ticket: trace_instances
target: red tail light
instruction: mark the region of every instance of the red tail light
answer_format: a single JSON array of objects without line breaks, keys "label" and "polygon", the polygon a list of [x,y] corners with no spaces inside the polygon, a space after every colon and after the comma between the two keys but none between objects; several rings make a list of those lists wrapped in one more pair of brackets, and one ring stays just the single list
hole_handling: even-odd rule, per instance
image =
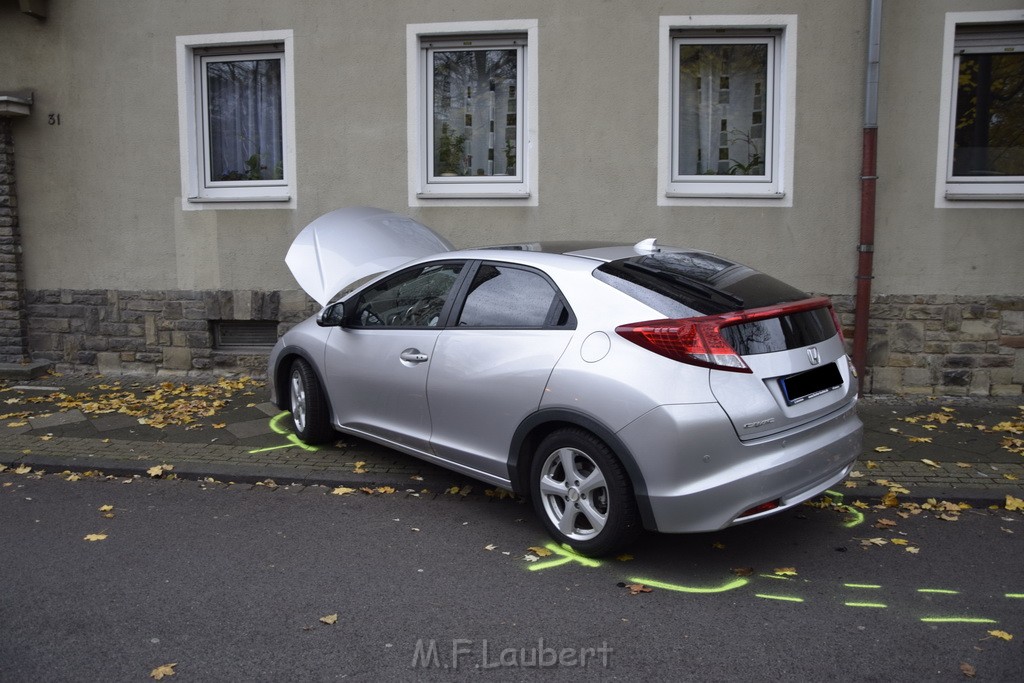
[{"label": "red tail light", "polygon": [[722,328],[827,307],[831,308],[830,301],[826,296],[796,302],[702,317],[645,321],[617,327],[616,332],[625,338],[655,353],[684,363],[728,371],[751,373],[750,369],[734,349],[721,335]]}]

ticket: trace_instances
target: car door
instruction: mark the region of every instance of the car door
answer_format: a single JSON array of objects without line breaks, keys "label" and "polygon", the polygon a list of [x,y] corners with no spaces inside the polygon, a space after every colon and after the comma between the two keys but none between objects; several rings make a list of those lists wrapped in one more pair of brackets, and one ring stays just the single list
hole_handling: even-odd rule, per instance
[{"label": "car door", "polygon": [[435,345],[427,385],[432,427],[431,444],[437,456],[502,480],[508,480],[507,455],[512,435],[522,420],[538,408],[550,373],[571,339],[576,324],[570,309],[550,279],[538,270],[510,264],[483,262],[473,273],[467,273],[468,287],[454,323],[441,332]]},{"label": "car door", "polygon": [[353,295],[352,316],[344,325],[333,330],[325,349],[326,389],[339,424],[343,429],[419,452],[428,453],[431,422],[426,397],[426,384],[435,344],[450,303],[450,296],[464,266],[463,262],[433,262],[404,270]]}]

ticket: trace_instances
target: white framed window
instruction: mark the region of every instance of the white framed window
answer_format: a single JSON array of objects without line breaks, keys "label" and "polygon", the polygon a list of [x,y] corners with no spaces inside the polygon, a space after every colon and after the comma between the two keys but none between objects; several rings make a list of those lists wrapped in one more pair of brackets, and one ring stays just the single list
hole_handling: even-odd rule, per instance
[{"label": "white framed window", "polygon": [[463,205],[537,205],[537,49],[537,22],[533,20],[420,24],[407,26],[409,199],[410,206]]},{"label": "white framed window", "polygon": [[214,208],[295,208],[294,60],[292,30],[209,35],[181,36],[177,38],[179,121],[183,206],[186,210]]},{"label": "white framed window", "polygon": [[1024,11],[1016,10],[1005,12],[947,13],[944,40],[942,103],[940,110],[940,135],[936,182],[936,207],[976,206],[979,201],[992,208],[1012,207],[1019,208],[1024,200]]},{"label": "white framed window", "polygon": [[796,20],[794,15],[664,16],[660,18],[659,89],[658,205],[733,205],[792,206],[792,194]]}]

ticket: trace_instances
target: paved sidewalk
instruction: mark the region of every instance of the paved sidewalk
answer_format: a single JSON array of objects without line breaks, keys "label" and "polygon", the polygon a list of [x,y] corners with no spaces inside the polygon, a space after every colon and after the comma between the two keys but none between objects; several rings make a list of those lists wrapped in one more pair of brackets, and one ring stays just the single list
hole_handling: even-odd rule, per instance
[{"label": "paved sidewalk", "polygon": [[[390,486],[398,490],[442,492],[454,486],[480,494],[489,486],[358,438],[340,436],[335,444],[323,447],[306,446],[292,433],[290,417],[268,403],[268,391],[261,381],[213,379],[204,383],[129,377],[48,376],[25,383],[8,382],[0,386],[0,465],[24,465],[49,472],[94,470],[113,475],[146,475],[152,466],[167,464],[178,477],[252,484],[272,480],[276,483],[360,487]],[[1005,503],[1005,496],[1024,497],[1024,399],[913,399],[868,396],[861,401],[860,414],[866,425],[864,451],[852,477],[835,488],[850,500],[879,498],[897,485],[900,500],[941,499],[979,504]]]}]

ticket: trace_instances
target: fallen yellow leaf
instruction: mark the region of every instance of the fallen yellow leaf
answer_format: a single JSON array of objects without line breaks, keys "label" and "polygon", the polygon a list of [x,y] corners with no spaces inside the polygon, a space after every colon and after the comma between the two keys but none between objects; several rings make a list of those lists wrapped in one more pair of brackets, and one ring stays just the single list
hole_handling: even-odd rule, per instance
[{"label": "fallen yellow leaf", "polygon": [[899,538],[894,538],[889,540],[893,545],[902,546],[906,546],[909,544],[909,540]]},{"label": "fallen yellow leaf", "polygon": [[881,503],[883,507],[895,507],[899,505],[899,503],[896,494],[891,491],[882,496]]},{"label": "fallen yellow leaf", "polygon": [[1007,494],[1006,499],[1005,508],[1009,511],[1024,510],[1024,499],[1017,498],[1011,495]]},{"label": "fallen yellow leaf", "polygon": [[793,567],[783,567],[774,569],[774,574],[781,576],[793,576],[797,575],[797,570]]},{"label": "fallen yellow leaf", "polygon": [[346,495],[355,492],[355,489],[343,486],[340,486],[335,488],[330,492],[334,495]]},{"label": "fallen yellow leaf", "polygon": [[867,461],[866,464],[867,469],[877,469],[878,465],[873,461]]},{"label": "fallen yellow leaf", "polygon": [[150,677],[156,680],[161,680],[166,676],[171,676],[175,675],[174,668],[178,663],[172,663],[168,664],[162,665],[152,670],[150,674]]},{"label": "fallen yellow leaf", "polygon": [[548,556],[552,554],[552,552],[546,548],[537,546],[532,546],[527,549],[539,557],[544,557]]},{"label": "fallen yellow leaf", "polygon": [[883,453],[890,452],[894,449],[884,446],[879,446],[873,449],[876,452]]},{"label": "fallen yellow leaf", "polygon": [[912,443],[932,443],[932,437],[909,437],[909,441]]},{"label": "fallen yellow leaf", "polygon": [[1001,630],[989,630],[988,634],[997,638],[1009,641],[1013,639],[1013,635]]},{"label": "fallen yellow leaf", "polygon": [[106,504],[99,507],[98,510],[102,512],[108,512],[113,511],[114,507],[112,505]]},{"label": "fallen yellow leaf", "polygon": [[107,539],[107,534],[101,533],[96,534],[89,534],[82,539],[91,542],[101,541]]},{"label": "fallen yellow leaf", "polygon": [[930,467],[936,468],[940,468],[940,465],[929,459],[921,459],[921,462],[929,466]]},{"label": "fallen yellow leaf", "polygon": [[336,613],[324,616],[318,620],[324,624],[331,625],[335,624],[338,620],[339,615]]},{"label": "fallen yellow leaf", "polygon": [[915,547],[905,547],[904,549],[908,552],[912,554],[918,554],[920,549],[921,548]]},{"label": "fallen yellow leaf", "polygon": [[173,465],[166,464],[162,464],[149,468],[147,471],[147,473],[150,477],[157,478],[161,477],[164,473],[164,472],[173,470]]}]

